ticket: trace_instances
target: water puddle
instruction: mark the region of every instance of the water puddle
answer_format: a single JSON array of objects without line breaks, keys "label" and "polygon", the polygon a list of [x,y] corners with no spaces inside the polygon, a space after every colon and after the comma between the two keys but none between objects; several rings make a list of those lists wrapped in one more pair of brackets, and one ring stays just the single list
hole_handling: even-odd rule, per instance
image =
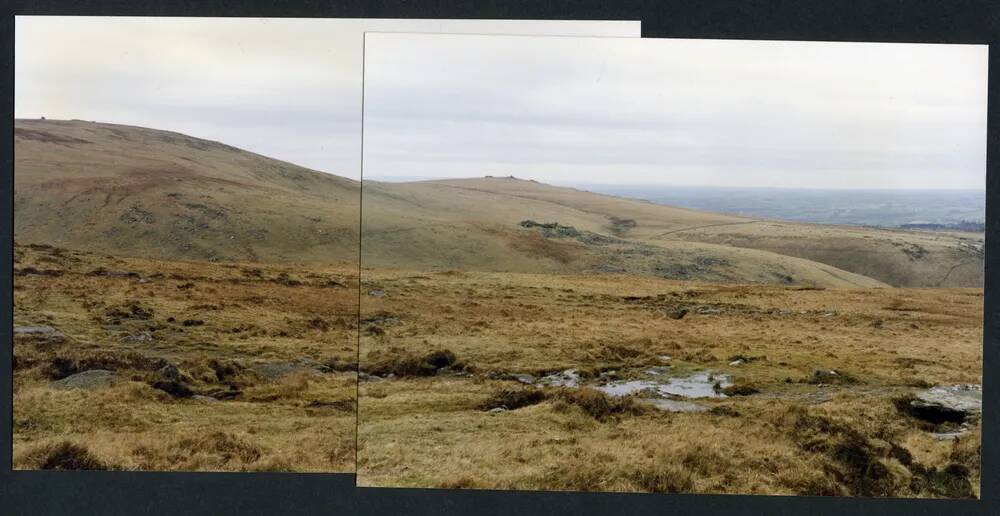
[{"label": "water puddle", "polygon": [[718,390],[732,385],[732,378],[728,375],[717,375],[706,372],[701,372],[685,377],[671,377],[660,379],[617,381],[594,387],[610,396],[625,396],[640,392],[650,392],[662,396],[675,396],[687,398],[711,398],[726,397]]},{"label": "water puddle", "polygon": [[645,394],[639,401],[664,411],[673,412],[705,412],[709,408],[694,402],[675,399],[720,398],[727,397],[719,391],[732,385],[732,376],[705,372],[699,372],[680,377],[670,377],[672,370],[670,366],[654,366],[643,370],[644,378],[628,380],[607,380],[614,375],[616,371],[606,371],[596,380],[596,384],[582,384],[579,373],[573,368],[543,376],[536,380],[530,375],[514,375],[511,379],[541,387],[562,387],[575,388],[584,386],[591,387],[609,396],[622,397],[638,393]]}]

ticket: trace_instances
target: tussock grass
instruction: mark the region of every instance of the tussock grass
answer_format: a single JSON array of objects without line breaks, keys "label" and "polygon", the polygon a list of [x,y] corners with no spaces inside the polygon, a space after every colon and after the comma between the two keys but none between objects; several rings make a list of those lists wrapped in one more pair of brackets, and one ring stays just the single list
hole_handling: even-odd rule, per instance
[{"label": "tussock grass", "polygon": [[[351,472],[354,468],[355,411],[338,409],[355,405],[356,325],[338,323],[356,312],[356,289],[327,287],[328,277],[349,278],[349,272],[325,267],[302,268],[255,264],[249,276],[239,264],[159,261],[103,256],[49,247],[19,246],[20,266],[61,270],[61,275],[18,275],[15,299],[15,325],[49,325],[67,336],[56,344],[21,337],[15,345],[14,402],[14,469],[42,468],[52,450],[63,450],[51,463],[52,467],[87,466],[131,470]],[[110,388],[54,390],[49,382],[95,368],[112,371],[118,379]],[[303,359],[318,365],[316,370],[297,370],[272,380],[255,372],[263,364],[297,363]],[[280,281],[281,271],[301,282]],[[202,320],[202,325],[183,325],[189,319]]]},{"label": "tussock grass", "polygon": [[[927,384],[980,383],[982,291],[957,289],[803,289],[747,285],[710,285],[635,278],[466,273],[419,279],[413,271],[372,271],[373,280],[391,296],[362,299],[362,314],[384,311],[406,320],[377,337],[362,335],[361,368],[369,367],[369,359],[406,353],[419,357],[439,349],[449,349],[483,374],[410,376],[362,384],[359,405],[359,481],[360,485],[497,489],[682,492],[846,496],[951,497],[978,496],[977,427],[954,443],[936,440],[920,422],[896,410],[894,400]],[[635,399],[608,398],[596,390],[522,387],[508,371],[537,376],[575,368],[586,385],[600,378],[632,379],[654,365],[665,368],[660,375],[683,377],[699,370],[732,375],[736,381],[727,398],[695,400],[709,411],[675,414],[652,408]],[[720,312],[699,313],[696,305],[682,320],[664,316],[661,307],[676,298]],[[513,405],[528,390],[545,392],[545,398],[512,410],[490,413],[487,409],[509,402]],[[850,380],[809,382],[815,371],[833,371]],[[914,311],[884,310],[898,299]],[[882,329],[870,326],[873,319],[883,319]],[[728,358],[750,358],[734,366]]]},{"label": "tussock grass", "polygon": [[[638,404],[630,397],[610,397],[597,390],[589,388],[581,388],[577,389],[559,389],[553,397],[565,405],[576,407],[589,416],[600,421],[606,421],[614,417],[639,415],[647,411],[646,407]],[[555,410],[562,410],[564,405],[558,405]]]},{"label": "tussock grass", "polygon": [[20,463],[29,466],[29,469],[52,470],[108,470],[117,468],[95,458],[85,446],[69,441],[61,441],[34,446],[17,458]]},{"label": "tussock grass", "polygon": [[362,370],[370,375],[383,376],[393,375],[400,377],[425,376],[432,376],[445,367],[456,368],[461,366],[455,353],[446,349],[438,349],[423,354],[419,354],[397,348],[382,352],[376,352],[369,354],[363,364]]},{"label": "tussock grass", "polygon": [[504,408],[509,410],[513,410],[539,403],[545,400],[547,397],[544,391],[537,389],[513,389],[505,388],[496,392],[478,406],[483,410],[488,410],[496,408]]}]

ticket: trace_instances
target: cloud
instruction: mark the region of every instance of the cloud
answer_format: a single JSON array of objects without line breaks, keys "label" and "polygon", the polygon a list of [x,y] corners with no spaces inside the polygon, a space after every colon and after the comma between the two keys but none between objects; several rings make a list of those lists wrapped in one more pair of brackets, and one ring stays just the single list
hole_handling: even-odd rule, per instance
[{"label": "cloud", "polygon": [[544,181],[594,183],[608,182],[764,186],[838,187],[983,188],[985,184],[986,46],[703,40],[680,40],[369,34],[366,41],[365,84],[365,177],[402,176],[459,177],[512,174]]},{"label": "cloud", "polygon": [[639,22],[439,20],[71,17],[17,16],[15,30],[15,117],[73,118],[135,125],[171,130],[218,141],[327,172],[354,178],[360,177],[360,141],[363,35],[365,31],[408,31],[543,34],[588,34],[602,36],[639,36]]}]

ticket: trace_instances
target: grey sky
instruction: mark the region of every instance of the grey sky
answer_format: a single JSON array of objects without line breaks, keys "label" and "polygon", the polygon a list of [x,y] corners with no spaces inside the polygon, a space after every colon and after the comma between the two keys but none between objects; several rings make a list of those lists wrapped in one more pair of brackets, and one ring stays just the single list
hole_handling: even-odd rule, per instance
[{"label": "grey sky", "polygon": [[18,16],[15,22],[15,116],[21,118],[74,118],[166,129],[214,140],[330,173],[355,178],[360,177],[360,136],[363,32],[368,31],[547,34],[638,37],[640,22],[594,21],[315,19],[72,17]]},{"label": "grey sky", "polygon": [[985,188],[987,46],[953,45],[649,39],[569,38],[368,33],[365,54],[365,178],[516,176],[556,183],[613,183],[841,188]]}]

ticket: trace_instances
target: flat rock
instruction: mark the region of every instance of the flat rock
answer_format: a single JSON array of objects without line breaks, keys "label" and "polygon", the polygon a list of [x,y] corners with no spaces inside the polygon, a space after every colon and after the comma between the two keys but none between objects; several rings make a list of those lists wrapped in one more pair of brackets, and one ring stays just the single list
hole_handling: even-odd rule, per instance
[{"label": "flat rock", "polygon": [[568,369],[562,372],[551,374],[543,377],[538,380],[538,383],[550,386],[559,387],[577,387],[579,384],[579,376],[575,369]]},{"label": "flat rock", "polygon": [[367,373],[362,372],[358,374],[358,380],[364,382],[380,382],[384,380],[383,378],[376,375],[371,375]]},{"label": "flat rock", "polygon": [[50,383],[52,388],[61,390],[72,389],[91,389],[107,387],[113,384],[118,379],[117,374],[111,371],[99,369],[95,369],[74,374]]},{"label": "flat rock", "polygon": [[910,415],[919,419],[938,424],[949,422],[961,422],[973,418],[978,417],[982,410],[982,396],[981,385],[953,385],[935,387],[916,393],[915,397],[910,403],[908,408]]},{"label": "flat rock", "polygon": [[964,384],[966,385],[958,385],[934,387],[916,394],[916,400],[928,405],[937,405],[959,411],[973,413],[978,413],[982,411],[982,390],[980,385]]},{"label": "flat rock", "polygon": [[14,326],[13,331],[15,335],[47,336],[58,335],[62,335],[58,330],[50,326]]},{"label": "flat rock", "polygon": [[148,331],[143,331],[135,333],[124,335],[120,340],[124,343],[141,343],[152,342],[154,338],[152,333]]},{"label": "flat rock", "polygon": [[13,331],[14,338],[20,340],[29,340],[41,343],[54,344],[58,344],[65,341],[65,335],[54,327],[48,326],[40,325],[38,326],[14,326]]}]

